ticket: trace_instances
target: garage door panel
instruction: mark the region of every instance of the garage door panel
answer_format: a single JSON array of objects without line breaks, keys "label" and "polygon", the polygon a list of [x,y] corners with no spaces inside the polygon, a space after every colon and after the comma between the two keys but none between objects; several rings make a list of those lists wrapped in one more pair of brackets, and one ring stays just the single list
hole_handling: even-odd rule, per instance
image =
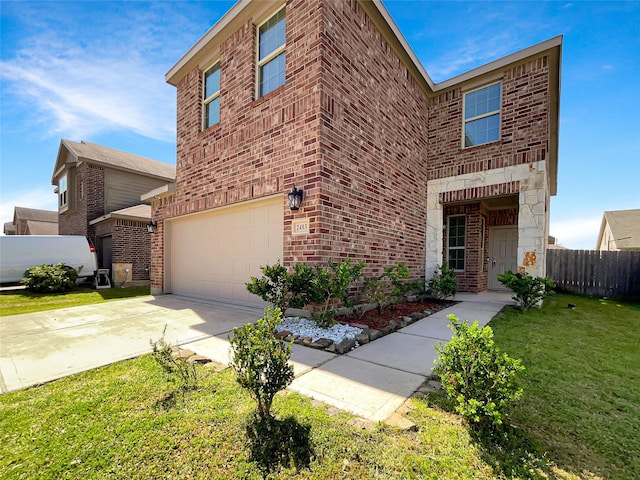
[{"label": "garage door panel", "polygon": [[251,276],[261,275],[260,266],[281,260],[283,255],[283,203],[279,198],[268,201],[218,210],[172,220],[171,224],[168,257],[171,275],[170,284],[172,293],[233,303],[264,306],[264,302],[257,297],[248,293],[245,286]]}]

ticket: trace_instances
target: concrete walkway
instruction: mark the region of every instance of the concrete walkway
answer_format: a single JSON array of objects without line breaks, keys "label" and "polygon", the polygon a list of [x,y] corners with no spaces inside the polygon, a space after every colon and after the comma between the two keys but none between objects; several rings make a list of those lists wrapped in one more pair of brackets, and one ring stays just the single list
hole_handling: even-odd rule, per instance
[{"label": "concrete walkway", "polygon": [[[166,341],[178,344],[222,364],[229,364],[229,344],[227,337],[234,326],[254,321],[263,315],[261,309],[203,302],[171,295],[143,297],[94,305],[0,318],[0,391],[5,392],[24,388],[53,380],[68,375],[150,352],[149,341],[159,339],[166,324]],[[504,305],[513,304],[508,293],[489,292],[482,294],[457,294],[459,303],[342,356],[297,345],[293,346],[292,361],[296,378],[290,388],[301,393],[372,421],[383,421],[390,417],[402,404],[430,375],[436,355],[435,345],[451,338],[447,315],[454,312],[460,319],[477,320],[484,326]]]}]

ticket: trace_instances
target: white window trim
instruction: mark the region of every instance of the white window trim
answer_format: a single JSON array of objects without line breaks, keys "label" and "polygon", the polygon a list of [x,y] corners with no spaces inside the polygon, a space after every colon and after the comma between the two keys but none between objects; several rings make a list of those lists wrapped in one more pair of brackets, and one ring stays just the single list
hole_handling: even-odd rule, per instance
[{"label": "white window trim", "polygon": [[[481,232],[480,253],[480,272],[486,272],[485,262],[486,248],[485,242],[486,228],[486,220],[484,216],[481,216],[481,229],[480,227]],[[466,260],[466,253],[465,258]]]},{"label": "white window trim", "polygon": [[[455,268],[454,271],[458,272],[462,272],[466,270],[467,255],[466,254],[466,235],[467,231],[466,224],[466,214],[458,214],[454,215],[449,215],[447,218],[447,240],[446,259],[447,263],[450,268],[452,267],[449,261],[449,250],[464,250],[464,264],[462,269]],[[451,218],[455,217],[465,217],[465,239],[464,246],[460,247],[449,247],[450,237],[450,228]]]},{"label": "white window trim", "polygon": [[[503,86],[501,81],[495,81],[464,92],[463,91],[462,114],[461,148],[471,148],[492,143],[499,141],[501,137],[502,115],[502,100]],[[500,83],[500,101],[499,108],[496,110],[472,117],[468,118],[465,117],[467,95],[482,89],[495,85]],[[484,143],[468,146],[465,145],[465,140],[466,124],[473,121],[492,116],[497,114],[499,115],[498,130],[498,137],[496,140]]]},{"label": "white window trim", "polygon": [[[206,117],[207,107],[209,103],[220,97],[221,88],[219,84],[219,89],[211,95],[209,97],[203,98],[202,119],[202,130],[205,130],[215,125],[220,122],[210,125],[206,125]],[[206,74],[216,66],[221,73],[220,62],[219,60],[211,64],[212,65],[203,71],[203,97],[206,92]]]},{"label": "white window trim", "polygon": [[[58,186],[59,192],[58,190],[59,206],[58,204],[59,209],[64,209],[68,207],[69,201],[69,178],[67,173],[65,173],[58,179]],[[65,189],[63,190],[59,189],[63,179],[65,184]],[[64,198],[64,203],[63,201]]]},{"label": "white window trim", "polygon": [[[262,22],[257,25],[256,30],[256,63],[257,67],[256,70],[255,89],[256,99],[264,97],[260,92],[260,76],[263,65],[264,66],[281,54],[286,51],[286,29],[285,32],[285,40],[283,44],[268,55],[264,59],[260,60],[260,31],[261,27],[270,21],[274,17],[284,10],[285,6],[280,7],[271,15]],[[286,20],[286,11],[285,13],[285,22]]]}]

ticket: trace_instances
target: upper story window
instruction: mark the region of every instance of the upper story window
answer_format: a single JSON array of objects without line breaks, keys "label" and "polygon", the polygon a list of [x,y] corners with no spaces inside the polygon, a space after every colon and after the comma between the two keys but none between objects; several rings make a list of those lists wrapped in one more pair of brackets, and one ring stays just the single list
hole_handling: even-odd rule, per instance
[{"label": "upper story window", "polygon": [[283,7],[280,11],[270,18],[258,28],[258,97],[262,97],[285,83],[285,72],[286,54],[285,50],[286,42],[286,25],[285,10]]},{"label": "upper story window", "polygon": [[465,257],[466,215],[456,215],[448,217],[447,240],[447,259],[449,267],[453,268],[454,270],[461,271],[465,270]]},{"label": "upper story window", "polygon": [[220,63],[218,62],[204,73],[204,102],[204,111],[203,128],[205,129],[210,127],[220,121]]},{"label": "upper story window", "polygon": [[59,207],[64,207],[68,206],[68,194],[67,173],[60,177],[58,185]]},{"label": "upper story window", "polygon": [[496,83],[491,85],[469,92],[464,95],[464,147],[468,147],[493,142],[499,139],[501,93],[501,83]]}]

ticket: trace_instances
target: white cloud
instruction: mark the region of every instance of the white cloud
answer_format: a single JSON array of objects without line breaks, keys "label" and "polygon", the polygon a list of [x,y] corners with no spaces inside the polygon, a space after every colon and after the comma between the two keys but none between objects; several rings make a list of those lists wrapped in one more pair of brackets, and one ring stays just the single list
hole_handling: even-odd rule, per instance
[{"label": "white cloud", "polygon": [[573,249],[584,249],[591,250],[595,249],[598,235],[602,219],[601,217],[591,217],[587,218],[557,221],[552,220],[550,227],[550,235],[554,236],[561,245]]},{"label": "white cloud", "polygon": [[72,35],[61,33],[51,27],[26,36],[14,54],[0,62],[0,75],[8,93],[25,101],[30,111],[27,128],[37,125],[47,136],[59,136],[75,138],[88,138],[101,132],[128,131],[152,139],[170,142],[175,141],[175,89],[164,82],[164,74],[168,64],[158,51],[159,37],[141,41],[147,27],[139,24],[136,29],[129,22],[119,30],[117,37],[101,31],[94,39],[79,39]]},{"label": "white cloud", "polygon": [[510,36],[506,34],[475,40],[467,40],[457,48],[448,51],[444,57],[428,63],[428,71],[430,76],[438,81],[442,81],[484,64],[512,53],[516,48]]},{"label": "white cloud", "polygon": [[46,188],[39,188],[25,192],[16,196],[12,196],[7,200],[8,195],[3,195],[0,201],[0,221],[2,225],[6,222],[13,222],[14,208],[15,206],[30,208],[48,210],[57,210],[57,197],[53,192],[53,186]]}]

